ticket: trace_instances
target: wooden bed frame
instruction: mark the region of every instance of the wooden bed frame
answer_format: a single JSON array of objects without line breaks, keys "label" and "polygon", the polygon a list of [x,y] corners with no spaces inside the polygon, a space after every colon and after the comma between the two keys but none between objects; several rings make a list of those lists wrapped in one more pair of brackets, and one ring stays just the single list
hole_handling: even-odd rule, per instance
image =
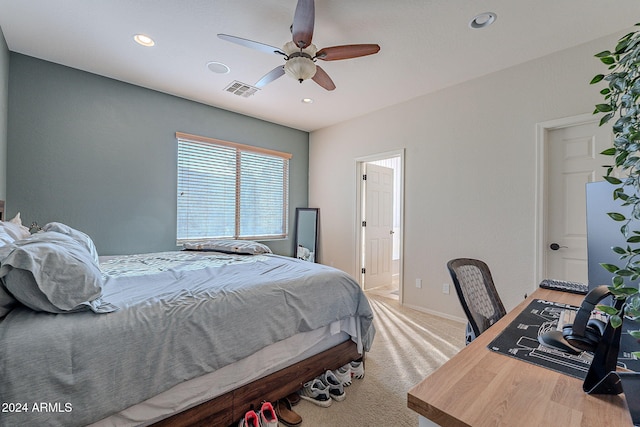
[{"label": "wooden bed frame", "polygon": [[154,427],[191,427],[195,426],[226,427],[237,424],[247,411],[259,409],[263,401],[274,402],[300,389],[304,383],[322,374],[327,370],[334,370],[354,360],[362,359],[363,355],[358,353],[356,344],[349,340],[327,350],[267,376],[240,387],[208,401],[153,424]]}]

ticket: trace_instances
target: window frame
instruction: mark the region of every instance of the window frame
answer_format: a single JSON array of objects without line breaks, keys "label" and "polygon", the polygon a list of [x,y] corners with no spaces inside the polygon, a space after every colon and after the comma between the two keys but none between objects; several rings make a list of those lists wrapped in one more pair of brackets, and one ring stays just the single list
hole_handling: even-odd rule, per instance
[{"label": "window frame", "polygon": [[[287,239],[289,235],[288,225],[289,221],[290,166],[290,161],[293,156],[292,154],[271,149],[195,135],[182,132],[176,132],[176,137],[178,144],[182,141],[187,142],[209,144],[226,148],[230,148],[235,151],[236,159],[240,159],[241,153],[247,153],[279,158],[284,160],[283,183],[282,229],[283,233],[279,234],[244,236],[240,236],[240,223],[242,219],[242,212],[240,209],[240,197],[242,186],[240,177],[241,169],[240,163],[236,162],[235,187],[235,211],[234,236],[229,236],[212,237],[200,238],[192,237],[178,238],[178,223],[179,219],[178,212],[176,212],[176,242],[178,246],[188,242],[199,242],[209,240],[216,238],[223,239],[252,240],[274,240]],[[178,153],[176,153],[176,180],[180,179],[179,163]],[[176,210],[179,205],[178,200],[176,200]]]}]

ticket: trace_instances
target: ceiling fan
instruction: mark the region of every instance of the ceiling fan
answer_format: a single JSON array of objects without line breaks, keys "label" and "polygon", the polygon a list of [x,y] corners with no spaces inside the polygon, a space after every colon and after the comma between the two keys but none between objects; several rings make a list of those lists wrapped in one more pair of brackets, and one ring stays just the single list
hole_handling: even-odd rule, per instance
[{"label": "ceiling fan", "polygon": [[354,44],[329,47],[318,50],[315,45],[311,43],[314,29],[315,13],[314,0],[298,0],[291,29],[292,41],[286,43],[282,49],[255,41],[225,34],[217,34],[220,39],[268,53],[273,53],[284,56],[285,64],[275,68],[265,75],[255,84],[256,88],[261,88],[285,74],[290,75],[301,83],[305,80],[311,79],[325,89],[330,91],[335,89],[335,84],[325,71],[315,63],[318,59],[328,61],[348,59],[374,54],[381,50],[378,44]]}]

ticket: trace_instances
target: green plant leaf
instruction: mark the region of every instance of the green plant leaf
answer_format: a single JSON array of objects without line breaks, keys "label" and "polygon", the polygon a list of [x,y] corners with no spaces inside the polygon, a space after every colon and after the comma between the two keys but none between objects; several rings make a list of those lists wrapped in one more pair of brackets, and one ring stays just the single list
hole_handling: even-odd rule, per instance
[{"label": "green plant leaf", "polygon": [[599,126],[602,126],[608,122],[615,115],[612,113],[608,113],[602,117],[599,123]]},{"label": "green plant leaf", "polygon": [[626,194],[622,188],[617,188],[614,192],[613,198],[615,200],[619,199],[625,201],[629,200],[629,196]]},{"label": "green plant leaf", "polygon": [[613,328],[617,328],[621,326],[622,324],[622,320],[620,316],[616,314],[610,316],[609,321],[611,325]]},{"label": "green plant leaf", "polygon": [[631,330],[629,331],[628,331],[631,336],[637,339],[640,339],[640,331],[638,330]]},{"label": "green plant leaf", "polygon": [[611,105],[607,104],[597,104],[596,106],[596,110],[599,112],[608,112],[613,111],[613,109]]},{"label": "green plant leaf", "polygon": [[613,247],[612,249],[614,253],[620,254],[622,255],[627,253],[628,252],[624,249],[620,247]]},{"label": "green plant leaf", "polygon": [[611,156],[615,155],[616,151],[617,150],[613,147],[610,147],[601,152],[600,154],[605,155]]},{"label": "green plant leaf", "polygon": [[610,212],[606,214],[615,221],[624,221],[627,219],[623,214],[615,212]]},{"label": "green plant leaf", "polygon": [[604,79],[604,75],[603,74],[599,74],[595,76],[594,76],[592,80],[591,79],[590,84],[594,84],[599,82],[603,80]]},{"label": "green plant leaf", "polygon": [[609,315],[616,315],[618,314],[618,310],[611,306],[605,305],[597,305],[596,308],[597,309]]},{"label": "green plant leaf", "polygon": [[606,175],[605,180],[611,184],[615,185],[619,185],[623,182],[619,179],[615,177],[611,176],[607,176]]},{"label": "green plant leaf", "polygon": [[607,65],[611,65],[615,63],[615,59],[613,57],[609,56],[602,56],[604,57],[600,57],[601,62]]},{"label": "green plant leaf", "polygon": [[605,50],[605,51],[600,52],[594,55],[596,57],[600,58],[602,57],[611,56],[612,54],[609,50]]},{"label": "green plant leaf", "polygon": [[628,233],[628,227],[629,229],[628,223],[625,223],[620,229],[620,233],[624,236],[626,236]]},{"label": "green plant leaf", "polygon": [[614,288],[616,289],[611,292],[615,295],[623,295],[628,297],[629,296],[637,294],[639,289],[627,287],[622,287],[620,288]]},{"label": "green plant leaf", "polygon": [[629,43],[629,39],[627,38],[622,38],[624,39],[620,39],[616,47],[615,52],[618,53],[623,53],[628,47]]},{"label": "green plant leaf", "polygon": [[612,273],[616,273],[619,270],[617,266],[613,265],[614,264],[601,263],[600,265],[608,271]]}]

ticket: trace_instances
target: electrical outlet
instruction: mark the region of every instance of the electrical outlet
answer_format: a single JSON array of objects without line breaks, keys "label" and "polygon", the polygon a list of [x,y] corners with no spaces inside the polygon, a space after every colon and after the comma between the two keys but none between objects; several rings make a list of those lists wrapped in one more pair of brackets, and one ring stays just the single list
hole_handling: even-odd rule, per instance
[{"label": "electrical outlet", "polygon": [[422,288],[422,280],[421,278],[417,278],[415,284],[416,288]]},{"label": "electrical outlet", "polygon": [[443,295],[444,294],[449,294],[450,292],[450,285],[447,283],[443,283],[442,288]]}]

